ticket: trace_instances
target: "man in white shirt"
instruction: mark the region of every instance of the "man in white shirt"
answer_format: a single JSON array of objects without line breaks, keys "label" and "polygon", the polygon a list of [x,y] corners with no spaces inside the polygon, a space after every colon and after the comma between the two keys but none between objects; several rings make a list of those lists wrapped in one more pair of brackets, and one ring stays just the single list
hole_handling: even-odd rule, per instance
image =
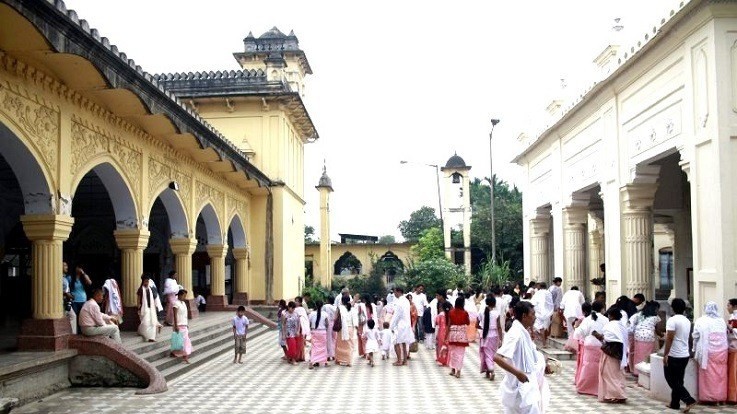
[{"label": "man in white shirt", "polygon": [[540,413],[543,400],[536,374],[537,355],[534,344],[527,330],[536,322],[535,308],[528,302],[517,302],[514,309],[515,319],[510,329],[504,336],[503,342],[494,358],[494,362],[506,372],[500,387],[500,397],[505,413],[523,413],[527,414]]},{"label": "man in white shirt", "polygon": [[567,331],[569,338],[573,335],[574,331],[573,325],[575,321],[583,316],[583,314],[581,306],[585,301],[583,294],[579,291],[577,286],[573,286],[569,291],[564,294],[561,300],[560,307],[563,311],[563,315],[567,326]]},{"label": "man in white shirt", "polygon": [[417,311],[418,317],[418,322],[415,328],[415,334],[418,341],[423,341],[425,336],[422,320],[425,310],[428,304],[426,294],[424,293],[425,287],[421,284],[416,287],[414,292],[412,294],[412,300],[415,307]]},{"label": "man in white shirt", "polygon": [[551,293],[547,288],[547,284],[543,282],[538,284],[538,289],[533,296],[531,301],[535,309],[536,319],[534,325],[534,331],[541,336],[542,344],[543,348],[547,346],[547,338],[548,336],[554,309],[553,298]]},{"label": "man in white shirt", "polygon": [[404,295],[404,290],[400,287],[394,288],[395,300],[393,304],[395,308],[392,320],[389,328],[396,333],[395,344],[395,351],[397,355],[397,361],[393,364],[396,366],[407,364],[408,350],[408,345],[414,342],[414,337],[411,326],[410,309],[410,304],[408,299]]},{"label": "man in white shirt", "polygon": [[674,298],[671,304],[672,309],[675,315],[669,318],[666,323],[666,337],[663,362],[664,368],[664,374],[666,381],[672,390],[671,395],[671,401],[668,407],[675,410],[679,409],[681,400],[685,403],[687,407],[682,412],[687,412],[696,404],[696,400],[692,397],[684,385],[684,378],[686,367],[690,358],[689,345],[689,337],[691,329],[691,323],[683,314],[686,308],[685,300],[678,298]]}]

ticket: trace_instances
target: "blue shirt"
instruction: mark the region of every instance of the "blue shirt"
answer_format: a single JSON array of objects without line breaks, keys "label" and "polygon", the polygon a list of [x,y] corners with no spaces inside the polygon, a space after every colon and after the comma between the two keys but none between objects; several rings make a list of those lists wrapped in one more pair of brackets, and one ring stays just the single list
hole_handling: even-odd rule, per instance
[{"label": "blue shirt", "polygon": [[67,276],[67,280],[69,284],[71,292],[74,297],[72,302],[79,303],[83,303],[87,301],[87,297],[83,281],[81,280],[74,282],[74,278],[71,276]]}]

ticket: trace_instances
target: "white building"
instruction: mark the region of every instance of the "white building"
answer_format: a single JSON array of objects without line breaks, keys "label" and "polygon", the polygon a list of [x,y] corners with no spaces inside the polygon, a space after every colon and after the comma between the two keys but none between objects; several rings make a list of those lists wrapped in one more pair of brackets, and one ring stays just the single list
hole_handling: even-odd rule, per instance
[{"label": "white building", "polygon": [[[603,287],[591,286],[590,278],[600,277],[599,264],[606,263],[605,287],[609,304],[618,295],[642,292],[648,298],[675,296],[691,299],[699,316],[706,301],[715,299],[722,309],[727,299],[737,296],[737,164],[737,1],[691,0],[674,11],[631,48],[607,47],[595,61],[602,71],[603,80],[593,86],[513,160],[524,169],[524,199],[525,275],[528,280],[548,280],[560,275],[566,287],[577,285],[588,294]],[[655,243],[654,233],[662,234]]]}]

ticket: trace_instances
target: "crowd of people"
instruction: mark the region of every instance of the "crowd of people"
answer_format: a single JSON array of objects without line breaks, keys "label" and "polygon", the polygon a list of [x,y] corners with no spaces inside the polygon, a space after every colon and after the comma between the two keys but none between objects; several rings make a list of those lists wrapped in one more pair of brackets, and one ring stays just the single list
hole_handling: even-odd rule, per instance
[{"label": "crowd of people", "polygon": [[[578,393],[596,396],[600,402],[625,403],[627,399],[627,381],[637,379],[639,363],[648,362],[651,354],[663,350],[664,377],[672,390],[669,408],[688,411],[698,402],[737,402],[737,298],[725,304],[730,322],[725,322],[715,302],[707,302],[703,315],[692,323],[684,315],[688,304],[678,297],[670,301],[668,311],[660,311],[661,302],[646,299],[643,294],[618,297],[613,305],[607,307],[605,292],[597,292],[591,302],[587,302],[583,293],[575,285],[563,293],[561,278],[555,278],[549,288],[544,282],[492,288],[487,291],[465,291],[460,288],[437,292],[429,302],[421,284],[409,293],[397,287],[385,298],[353,295],[344,287],[339,296],[314,303],[313,309],[306,308],[310,298],[297,297],[293,302],[280,301],[278,315],[279,342],[284,354],[283,359],[291,364],[306,362],[310,369],[331,363],[350,367],[358,359],[374,367],[379,353],[384,361],[394,360],[394,366],[407,365],[419,343],[434,351],[436,365],[449,368],[449,374],[460,379],[469,343],[478,342],[479,371],[486,379],[495,380],[498,366],[505,375],[500,387],[501,399],[508,412],[543,412],[549,398],[549,389],[544,374],[551,371],[550,361],[538,351],[538,347],[545,347],[550,337],[566,338],[565,347],[576,354],[575,388]],[[698,396],[690,396],[684,385],[685,367],[693,354],[698,367]]]}]

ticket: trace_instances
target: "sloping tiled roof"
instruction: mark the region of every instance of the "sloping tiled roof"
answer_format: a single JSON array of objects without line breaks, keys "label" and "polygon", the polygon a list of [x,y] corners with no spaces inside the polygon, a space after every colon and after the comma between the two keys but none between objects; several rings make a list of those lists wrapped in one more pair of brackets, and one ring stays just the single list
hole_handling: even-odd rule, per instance
[{"label": "sloping tiled roof", "polygon": [[68,10],[63,0],[22,1],[18,0],[0,0],[7,4],[33,23],[58,53],[74,53],[90,61],[102,72],[108,74],[107,80],[113,88],[124,87],[130,90],[146,103],[149,108],[153,107],[168,116],[175,125],[184,131],[192,133],[198,140],[203,148],[208,147],[216,151],[221,158],[230,160],[238,170],[245,172],[247,177],[257,180],[260,185],[270,185],[271,181],[267,176],[248,161],[244,153],[179,99],[153,76],[145,71],[124,53],[103,36],[84,19],[80,19],[74,10]]}]

